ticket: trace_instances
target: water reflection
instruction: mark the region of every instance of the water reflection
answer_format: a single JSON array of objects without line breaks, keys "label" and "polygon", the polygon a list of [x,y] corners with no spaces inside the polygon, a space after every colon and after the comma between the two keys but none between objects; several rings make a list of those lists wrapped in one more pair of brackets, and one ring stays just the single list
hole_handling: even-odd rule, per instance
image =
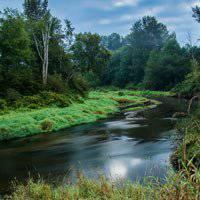
[{"label": "water reflection", "polygon": [[119,130],[123,129],[125,130],[129,129],[142,127],[142,125],[140,124],[133,123],[133,121],[121,120],[122,121],[117,121],[109,122],[105,123],[105,124],[108,130],[109,129],[121,129]]},{"label": "water reflection", "polygon": [[113,160],[109,162],[108,166],[108,172],[110,172],[110,178],[113,180],[121,179],[125,179],[128,178],[128,171],[134,171],[134,167],[141,164],[142,162],[142,160],[138,158],[125,158],[127,159],[119,160]]}]

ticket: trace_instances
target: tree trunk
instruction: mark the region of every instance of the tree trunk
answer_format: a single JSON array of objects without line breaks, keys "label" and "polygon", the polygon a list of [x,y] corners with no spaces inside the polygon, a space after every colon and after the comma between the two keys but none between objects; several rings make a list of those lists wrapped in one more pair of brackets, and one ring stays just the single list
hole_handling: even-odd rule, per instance
[{"label": "tree trunk", "polygon": [[40,45],[39,41],[35,35],[36,34],[33,34],[38,54],[42,62],[42,81],[44,86],[48,85],[47,84],[48,79],[48,75],[49,57],[49,49],[50,33],[52,24],[52,20],[51,18],[50,23],[45,24],[44,30],[40,31],[42,32],[42,44],[40,47],[39,43]]}]

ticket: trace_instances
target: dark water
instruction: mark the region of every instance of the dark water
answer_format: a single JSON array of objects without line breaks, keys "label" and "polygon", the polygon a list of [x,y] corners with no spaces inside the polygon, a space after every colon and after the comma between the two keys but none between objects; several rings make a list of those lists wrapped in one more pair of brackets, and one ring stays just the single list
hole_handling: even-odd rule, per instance
[{"label": "dark water", "polygon": [[45,135],[40,135],[8,142],[0,143],[0,192],[9,191],[9,182],[15,178],[21,181],[25,181],[29,176],[38,176],[38,174],[49,182],[56,182],[71,179],[76,176],[76,172],[82,170],[88,176],[94,178],[103,173],[109,178],[113,180],[120,178],[126,178],[132,180],[141,179],[147,176],[155,176],[159,178],[164,178],[168,167],[170,166],[169,161],[169,157],[175,146],[171,136],[175,134],[174,126],[177,121],[170,118],[174,112],[183,110],[185,107],[185,102],[170,98],[163,99],[163,104],[154,109],[145,112],[143,117],[126,119],[124,114],[119,115],[106,120],[70,128],[53,134]]}]

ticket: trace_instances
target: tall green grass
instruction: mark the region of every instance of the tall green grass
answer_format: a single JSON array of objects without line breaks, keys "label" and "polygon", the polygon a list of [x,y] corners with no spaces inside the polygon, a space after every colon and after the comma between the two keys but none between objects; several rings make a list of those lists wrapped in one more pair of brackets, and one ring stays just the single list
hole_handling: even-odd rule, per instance
[{"label": "tall green grass", "polygon": [[67,184],[62,186],[54,187],[40,180],[36,182],[30,180],[24,185],[14,185],[14,190],[11,196],[5,197],[5,200],[130,200],[195,200],[200,200],[200,192],[199,188],[200,184],[200,174],[197,170],[193,176],[186,177],[182,172],[176,174],[170,175],[166,180],[165,184],[161,184],[157,179],[146,181],[142,184],[136,182],[134,183],[118,181],[120,182],[108,182],[104,177],[100,177],[99,180],[90,180],[80,175],[76,184]]},{"label": "tall green grass", "polygon": [[[6,140],[14,138],[23,137],[31,135],[53,131],[57,131],[61,129],[76,125],[95,121],[99,119],[106,118],[108,115],[118,111],[120,104],[126,105],[130,105],[130,104],[134,107],[139,107],[136,109],[142,109],[141,104],[150,101],[146,98],[142,96],[149,93],[149,92],[121,90],[122,91],[111,91],[93,91],[89,93],[89,97],[81,100],[81,102],[73,102],[67,107],[62,108],[54,106],[43,108],[30,110],[22,109],[11,111],[8,114],[0,115],[0,140]],[[151,92],[151,94],[159,94],[161,93],[155,92]],[[167,93],[162,93],[163,95],[167,95]]]}]

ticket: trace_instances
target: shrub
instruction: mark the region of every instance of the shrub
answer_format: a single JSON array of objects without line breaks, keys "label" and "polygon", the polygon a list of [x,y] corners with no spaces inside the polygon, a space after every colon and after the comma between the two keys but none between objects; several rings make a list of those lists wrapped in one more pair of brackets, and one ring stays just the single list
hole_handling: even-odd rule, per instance
[{"label": "shrub", "polygon": [[32,109],[36,109],[40,107],[55,105],[59,107],[68,107],[71,102],[69,97],[65,95],[60,94],[52,92],[50,92],[44,91],[40,93],[40,94],[32,96],[25,96],[22,98],[16,101],[15,105],[14,106],[18,108],[23,107],[27,107]]},{"label": "shrub", "polygon": [[57,74],[56,74],[49,76],[48,81],[48,89],[54,92],[61,93],[66,93],[67,89],[66,84],[65,84],[63,79],[62,79],[61,75]]},{"label": "shrub", "polygon": [[120,96],[124,96],[125,95],[124,92],[120,92],[122,91],[118,92],[119,97]]},{"label": "shrub", "polygon": [[0,128],[0,141],[2,139],[6,140],[10,139],[10,135],[11,136],[8,129],[6,128],[2,128],[4,127]]},{"label": "shrub", "polygon": [[85,96],[87,93],[89,89],[89,86],[87,81],[79,74],[79,75],[73,77],[73,79],[71,83],[72,84],[72,88],[73,88],[77,91],[79,91],[77,92],[83,96]]},{"label": "shrub", "polygon": [[15,89],[9,88],[7,91],[7,99],[11,102],[13,102],[20,99],[21,98],[21,94],[17,91]]},{"label": "shrub", "polygon": [[55,105],[59,107],[65,107],[69,106],[69,105],[71,102],[69,97],[65,95],[59,94],[52,92],[41,92],[40,95],[41,99],[43,99],[43,106],[48,105]]},{"label": "shrub", "polygon": [[44,120],[40,125],[42,130],[45,131],[51,131],[53,128],[54,123],[50,120]]},{"label": "shrub", "polygon": [[176,86],[173,90],[175,92],[181,95],[181,96],[188,97],[190,98],[196,94],[198,94],[200,90],[200,65],[197,61],[193,61],[192,64],[192,72],[191,72],[187,75],[185,80],[181,83]]},{"label": "shrub", "polygon": [[7,104],[6,100],[2,99],[0,99],[0,109],[2,109],[2,110],[7,108]]}]

